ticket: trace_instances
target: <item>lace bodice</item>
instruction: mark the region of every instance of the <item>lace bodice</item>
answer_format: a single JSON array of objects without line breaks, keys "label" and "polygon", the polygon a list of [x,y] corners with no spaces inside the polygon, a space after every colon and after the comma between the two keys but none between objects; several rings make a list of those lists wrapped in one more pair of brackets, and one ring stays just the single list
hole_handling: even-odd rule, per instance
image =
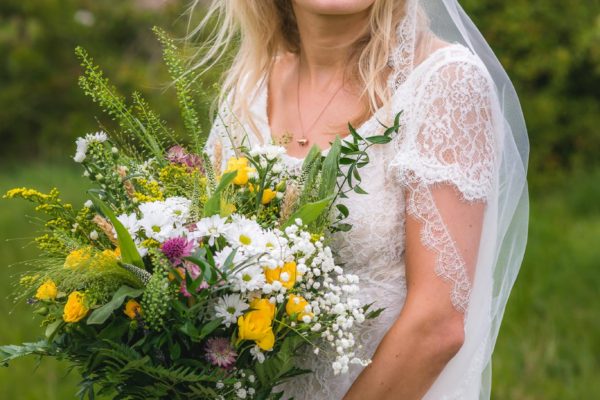
[{"label": "lace bodice", "polygon": [[[375,307],[386,307],[378,319],[367,321],[356,339],[363,344],[359,356],[369,358],[402,309],[407,293],[405,273],[405,224],[407,218],[414,218],[421,223],[421,240],[424,246],[437,254],[435,273],[448,283],[448,293],[455,308],[463,312],[468,308],[473,264],[465,261],[455,242],[460,232],[452,229],[444,223],[444,209],[437,196],[437,190],[450,185],[462,202],[485,202],[492,185],[496,158],[490,107],[491,81],[482,62],[465,47],[456,43],[433,52],[399,84],[391,79],[393,94],[389,108],[384,107],[358,128],[359,133],[367,136],[379,134],[381,126],[377,120],[389,120],[389,111],[395,114],[402,109],[401,130],[390,144],[373,146],[369,150],[370,163],[360,171],[367,195],[352,194],[343,202],[350,210],[349,222],[354,228],[349,232],[336,235],[333,246],[341,263],[361,280],[360,298],[365,303],[375,302]],[[330,369],[330,363],[321,356],[310,353],[303,360],[303,366],[313,370],[315,374],[300,376],[282,388],[297,400],[341,399],[363,367],[353,364],[348,374],[334,376]],[[262,137],[249,137],[251,144],[270,140],[270,131],[266,113],[267,99],[266,82],[258,88],[251,110]],[[230,120],[223,109],[224,114],[216,120],[207,144],[209,151],[218,138],[225,145],[226,157],[232,155],[225,126]],[[464,370],[453,389],[444,394],[449,399],[465,398],[465,382],[474,379]],[[290,168],[298,167],[302,161],[288,156]]]}]

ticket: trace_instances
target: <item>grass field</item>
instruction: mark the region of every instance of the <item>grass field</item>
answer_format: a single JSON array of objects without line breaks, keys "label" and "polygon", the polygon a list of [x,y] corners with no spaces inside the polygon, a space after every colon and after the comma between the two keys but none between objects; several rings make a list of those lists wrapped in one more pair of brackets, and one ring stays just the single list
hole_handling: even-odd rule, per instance
[{"label": "grass field", "polygon": [[[592,173],[580,173],[537,187],[532,194],[529,242],[524,264],[510,300],[496,350],[494,362],[493,398],[514,400],[547,399],[573,400],[600,398],[600,220],[600,170]],[[34,216],[31,206],[23,202],[0,200],[0,253],[2,266],[0,270],[0,314],[3,320],[0,326],[0,345],[35,340],[40,332],[37,321],[29,313],[26,305],[14,305],[10,298],[13,284],[24,266],[11,264],[32,258],[36,252],[31,243],[35,227],[28,223]],[[75,398],[76,373],[67,374],[66,365],[52,361],[18,360],[8,369],[0,368],[0,399],[23,400],[62,400]],[[30,186],[41,189],[57,186],[63,193],[66,200],[79,204],[84,201],[84,182],[75,170],[60,166],[34,165],[21,168],[8,166],[0,167],[0,192],[16,186]]]}]

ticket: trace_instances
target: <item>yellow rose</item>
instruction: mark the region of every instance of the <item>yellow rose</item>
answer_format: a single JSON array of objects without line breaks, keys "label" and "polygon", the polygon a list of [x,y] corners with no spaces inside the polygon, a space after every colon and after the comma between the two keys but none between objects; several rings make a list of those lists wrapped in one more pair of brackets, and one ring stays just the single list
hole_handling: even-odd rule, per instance
[{"label": "yellow rose", "polygon": [[[271,269],[267,267],[264,268],[264,271],[267,283],[272,283],[276,280],[281,282],[282,286],[286,287],[288,290],[293,288],[295,284],[296,278],[296,263],[293,261],[289,262],[286,262],[282,268]],[[287,273],[287,280],[283,281],[281,278],[281,273]]]},{"label": "yellow rose", "polygon": [[126,303],[125,307],[124,312],[130,319],[135,319],[137,315],[141,315],[142,310],[141,306],[136,300],[132,299],[131,299]]},{"label": "yellow rose", "polygon": [[244,157],[237,158],[232,156],[227,162],[227,169],[223,172],[227,173],[230,172],[237,171],[237,176],[233,179],[233,183],[237,185],[244,185],[248,183],[249,178],[248,174],[254,171],[254,169],[248,166],[248,160]]},{"label": "yellow rose", "polygon": [[65,322],[72,323],[77,322],[84,318],[88,314],[89,308],[85,304],[85,297],[83,293],[75,291],[69,295],[63,311],[63,319]]},{"label": "yellow rose", "polygon": [[37,290],[35,296],[37,299],[46,301],[53,300],[57,297],[58,290],[56,284],[52,280],[48,280],[42,284]]},{"label": "yellow rose", "polygon": [[297,319],[300,320],[306,315],[311,316],[311,317],[315,314],[311,313],[307,313],[304,311],[308,303],[302,296],[297,296],[293,294],[290,294],[286,305],[286,313],[290,316],[295,313],[297,314]]},{"label": "yellow rose", "polygon": [[91,257],[91,253],[89,248],[82,248],[73,251],[67,256],[64,263],[64,267],[67,268],[73,269],[81,267],[90,261]]},{"label": "yellow rose", "polygon": [[271,202],[276,196],[276,192],[269,188],[267,188],[263,190],[263,192],[261,202],[264,206],[265,205]]},{"label": "yellow rose", "polygon": [[238,340],[253,340],[262,350],[269,350],[272,346],[274,342],[274,336],[271,325],[272,321],[269,312],[262,310],[253,310],[238,318]]},{"label": "yellow rose", "polygon": [[276,309],[274,304],[272,303],[267,299],[264,299],[256,298],[251,301],[250,306],[251,310],[256,310],[263,311],[268,314],[272,320],[275,316]]}]

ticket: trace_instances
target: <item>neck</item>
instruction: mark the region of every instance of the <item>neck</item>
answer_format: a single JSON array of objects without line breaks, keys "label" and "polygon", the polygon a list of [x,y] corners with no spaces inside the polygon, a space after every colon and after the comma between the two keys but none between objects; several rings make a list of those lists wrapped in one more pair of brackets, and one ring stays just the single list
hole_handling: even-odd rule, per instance
[{"label": "neck", "polygon": [[331,75],[336,75],[347,67],[347,59],[354,44],[366,31],[369,21],[369,9],[358,13],[339,15],[317,14],[298,6],[294,2],[294,10],[300,36],[301,73],[305,75],[310,85],[320,86],[326,82],[331,82]]}]

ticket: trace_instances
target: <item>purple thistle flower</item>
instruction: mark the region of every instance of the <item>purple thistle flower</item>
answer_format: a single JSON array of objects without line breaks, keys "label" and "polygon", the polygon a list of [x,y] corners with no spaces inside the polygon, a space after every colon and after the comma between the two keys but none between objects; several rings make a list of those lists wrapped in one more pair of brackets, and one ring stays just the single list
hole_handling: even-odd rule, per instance
[{"label": "purple thistle flower", "polygon": [[211,338],[206,341],[205,348],[205,355],[207,360],[213,365],[228,369],[234,366],[236,360],[237,354],[233,347],[231,345],[229,339],[221,337]]},{"label": "purple thistle flower", "polygon": [[174,265],[180,265],[182,262],[182,258],[185,257],[190,256],[194,247],[194,241],[189,241],[184,237],[177,237],[169,239],[162,244],[161,249],[163,253],[170,261]]},{"label": "purple thistle flower", "polygon": [[189,153],[181,146],[177,145],[172,147],[168,150],[166,158],[170,162],[176,164],[184,165],[190,169],[198,169],[202,171],[202,160],[198,155]]}]

